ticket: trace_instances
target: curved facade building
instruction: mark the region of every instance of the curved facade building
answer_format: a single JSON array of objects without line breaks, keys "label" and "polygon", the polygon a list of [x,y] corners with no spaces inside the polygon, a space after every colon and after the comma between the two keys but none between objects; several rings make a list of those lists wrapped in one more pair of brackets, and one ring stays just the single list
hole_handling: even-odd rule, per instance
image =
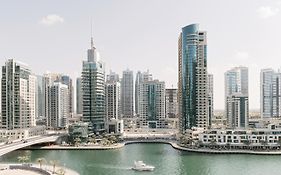
[{"label": "curved facade building", "polygon": [[208,116],[208,111],[207,74],[207,47],[206,32],[199,31],[199,24],[192,24],[183,28],[180,34],[178,42],[178,50],[179,72],[179,82],[178,80],[179,91],[178,95],[179,101],[179,118],[180,128],[181,132],[185,132],[186,129],[190,129],[193,127],[198,127],[206,129],[209,125]]}]

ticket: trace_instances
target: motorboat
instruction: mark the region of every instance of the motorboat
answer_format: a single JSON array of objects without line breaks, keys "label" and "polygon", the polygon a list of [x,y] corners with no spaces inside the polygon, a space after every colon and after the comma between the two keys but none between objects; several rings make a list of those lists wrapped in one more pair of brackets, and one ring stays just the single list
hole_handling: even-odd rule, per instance
[{"label": "motorboat", "polygon": [[153,171],[155,167],[150,165],[146,165],[143,161],[134,161],[134,166],[132,168],[133,170],[140,171]]}]

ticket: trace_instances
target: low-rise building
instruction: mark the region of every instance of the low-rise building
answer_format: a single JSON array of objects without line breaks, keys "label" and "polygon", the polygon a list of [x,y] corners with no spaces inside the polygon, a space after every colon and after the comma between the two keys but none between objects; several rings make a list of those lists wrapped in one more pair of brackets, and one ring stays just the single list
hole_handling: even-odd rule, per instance
[{"label": "low-rise building", "polygon": [[203,133],[198,134],[198,141],[204,145],[208,145],[213,144],[223,146],[229,145],[234,146],[253,146],[251,147],[260,146],[280,146],[281,142],[281,129],[261,128],[263,129],[228,129],[224,130],[220,129],[212,129],[201,132]]}]

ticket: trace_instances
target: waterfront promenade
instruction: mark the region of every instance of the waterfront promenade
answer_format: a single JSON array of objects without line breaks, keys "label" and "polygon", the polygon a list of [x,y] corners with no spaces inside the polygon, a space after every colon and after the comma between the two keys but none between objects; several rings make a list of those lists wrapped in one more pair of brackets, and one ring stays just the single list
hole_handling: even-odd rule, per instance
[{"label": "waterfront promenade", "polygon": [[53,173],[53,166],[49,165],[42,165],[42,168],[40,168],[38,164],[32,164],[32,166],[23,166],[20,164],[0,164],[0,174],[3,175],[43,175],[41,174],[48,175],[55,174],[60,175],[58,174],[71,175],[78,175],[80,174],[75,171],[65,167],[56,166],[55,169],[55,173]]},{"label": "waterfront promenade", "polygon": [[175,149],[182,151],[190,152],[194,153],[215,154],[243,154],[264,155],[281,155],[281,150],[265,150],[257,151],[259,150],[252,151],[254,150],[230,149],[227,150],[221,149],[199,148],[189,148],[180,146],[176,141],[172,140],[159,139],[151,140],[147,140],[143,139],[145,140],[131,140],[120,143],[107,146],[99,145],[79,146],[78,147],[70,146],[64,146],[56,145],[40,147],[36,147],[26,148],[29,149],[50,150],[103,150],[116,149],[120,149],[125,146],[129,144],[138,144],[147,143],[164,144],[168,144],[172,146]]}]

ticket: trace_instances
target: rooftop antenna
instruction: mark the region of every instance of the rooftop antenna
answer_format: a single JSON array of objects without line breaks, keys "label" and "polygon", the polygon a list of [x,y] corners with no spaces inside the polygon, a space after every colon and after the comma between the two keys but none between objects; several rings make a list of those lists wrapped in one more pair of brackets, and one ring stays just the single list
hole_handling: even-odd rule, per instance
[{"label": "rooftop antenna", "polygon": [[92,17],[91,19],[91,48],[94,48],[93,37],[93,26]]}]

